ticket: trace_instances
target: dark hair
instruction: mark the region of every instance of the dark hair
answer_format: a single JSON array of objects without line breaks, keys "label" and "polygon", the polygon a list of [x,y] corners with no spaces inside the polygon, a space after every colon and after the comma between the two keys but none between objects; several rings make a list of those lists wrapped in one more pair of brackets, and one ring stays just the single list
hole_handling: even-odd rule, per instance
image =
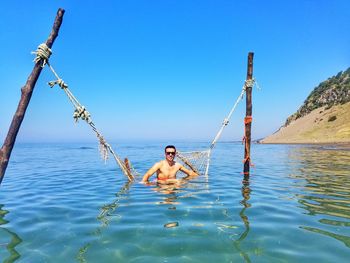
[{"label": "dark hair", "polygon": [[176,149],[174,145],[168,145],[165,147],[165,151],[170,148],[174,149],[176,152]]}]

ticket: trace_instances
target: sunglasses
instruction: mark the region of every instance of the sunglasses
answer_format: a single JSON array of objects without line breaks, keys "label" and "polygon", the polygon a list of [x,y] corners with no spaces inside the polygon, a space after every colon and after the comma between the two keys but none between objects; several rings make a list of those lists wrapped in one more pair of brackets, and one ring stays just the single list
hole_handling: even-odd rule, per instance
[{"label": "sunglasses", "polygon": [[166,155],[175,155],[177,153],[175,152],[166,152]]}]

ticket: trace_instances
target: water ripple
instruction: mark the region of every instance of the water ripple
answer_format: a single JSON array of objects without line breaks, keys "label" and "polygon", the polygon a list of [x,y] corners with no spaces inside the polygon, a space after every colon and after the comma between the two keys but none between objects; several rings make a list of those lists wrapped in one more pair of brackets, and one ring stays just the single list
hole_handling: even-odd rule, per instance
[{"label": "water ripple", "polygon": [[[214,152],[208,178],[200,177],[180,187],[145,186],[139,183],[128,183],[112,159],[105,165],[99,160],[96,145],[72,144],[24,144],[16,146],[5,178],[1,186],[0,201],[0,259],[10,262],[177,262],[346,262],[350,253],[350,150],[320,146],[274,145],[252,145],[252,156],[255,164],[250,177],[242,177],[242,145],[233,143],[217,144]],[[163,157],[162,143],[147,144],[117,144],[113,145],[123,157],[127,155],[140,172],[144,172],[156,161]],[[205,143],[179,143],[178,148],[185,151],[205,147]]]}]

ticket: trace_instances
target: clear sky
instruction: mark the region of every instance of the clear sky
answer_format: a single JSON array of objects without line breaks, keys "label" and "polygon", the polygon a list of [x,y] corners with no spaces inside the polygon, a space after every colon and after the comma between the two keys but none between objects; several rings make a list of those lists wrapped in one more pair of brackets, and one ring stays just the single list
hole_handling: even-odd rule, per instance
[{"label": "clear sky", "polygon": [[[296,0],[274,1],[246,0],[238,1],[172,0],[98,1],[33,1],[3,0],[0,4],[2,12],[0,19],[0,50],[1,54],[0,73],[1,100],[0,109],[0,141],[3,142],[20,98],[20,89],[25,83],[33,67],[33,55],[29,54],[48,38],[58,7],[66,10],[59,36],[54,44],[51,63],[60,76],[68,83],[71,90],[82,104],[87,107],[96,126],[109,141],[142,140],[185,140],[208,141],[212,140],[239,94],[246,76],[248,51],[254,52],[254,76],[262,90],[253,89],[253,118],[252,135],[253,139],[261,138],[277,130],[289,115],[295,112],[309,94],[320,82],[350,66],[350,0]],[[55,78],[46,67],[38,81],[17,141],[28,142],[94,141],[95,137],[85,122],[75,125],[72,116],[74,110],[63,92],[57,87],[50,89],[46,83]],[[242,138],[245,109],[245,99],[236,110],[221,140],[236,140]]]}]

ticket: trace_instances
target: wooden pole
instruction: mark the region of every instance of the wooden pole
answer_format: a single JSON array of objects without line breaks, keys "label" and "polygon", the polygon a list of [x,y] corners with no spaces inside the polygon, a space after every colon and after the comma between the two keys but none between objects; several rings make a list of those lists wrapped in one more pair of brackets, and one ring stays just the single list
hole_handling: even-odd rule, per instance
[{"label": "wooden pole", "polygon": [[[250,157],[251,134],[252,109],[252,87],[253,86],[250,85],[246,86],[246,115],[244,123],[245,123],[245,135],[244,133],[245,143],[244,164],[244,175],[249,175],[251,162]],[[248,83],[252,80],[253,72],[253,58],[254,54],[253,52],[249,52],[248,57],[247,77],[246,79]]]},{"label": "wooden pole", "polygon": [[134,178],[131,171],[131,168],[130,163],[127,157],[126,159],[125,157],[124,162],[127,172],[127,176],[129,180],[129,181],[133,181]]},{"label": "wooden pole", "polygon": [[[0,184],[2,182],[16,139],[18,133],[23,120],[33,92],[36,83],[42,70],[41,66],[42,62],[40,61],[36,63],[30,75],[27,80],[26,84],[22,87],[21,92],[21,97],[15,114],[13,118],[8,132],[3,145],[0,150]],[[55,40],[58,35],[59,30],[62,23],[63,16],[65,11],[60,8],[57,13],[51,33],[46,41],[46,45],[51,48]]]}]

